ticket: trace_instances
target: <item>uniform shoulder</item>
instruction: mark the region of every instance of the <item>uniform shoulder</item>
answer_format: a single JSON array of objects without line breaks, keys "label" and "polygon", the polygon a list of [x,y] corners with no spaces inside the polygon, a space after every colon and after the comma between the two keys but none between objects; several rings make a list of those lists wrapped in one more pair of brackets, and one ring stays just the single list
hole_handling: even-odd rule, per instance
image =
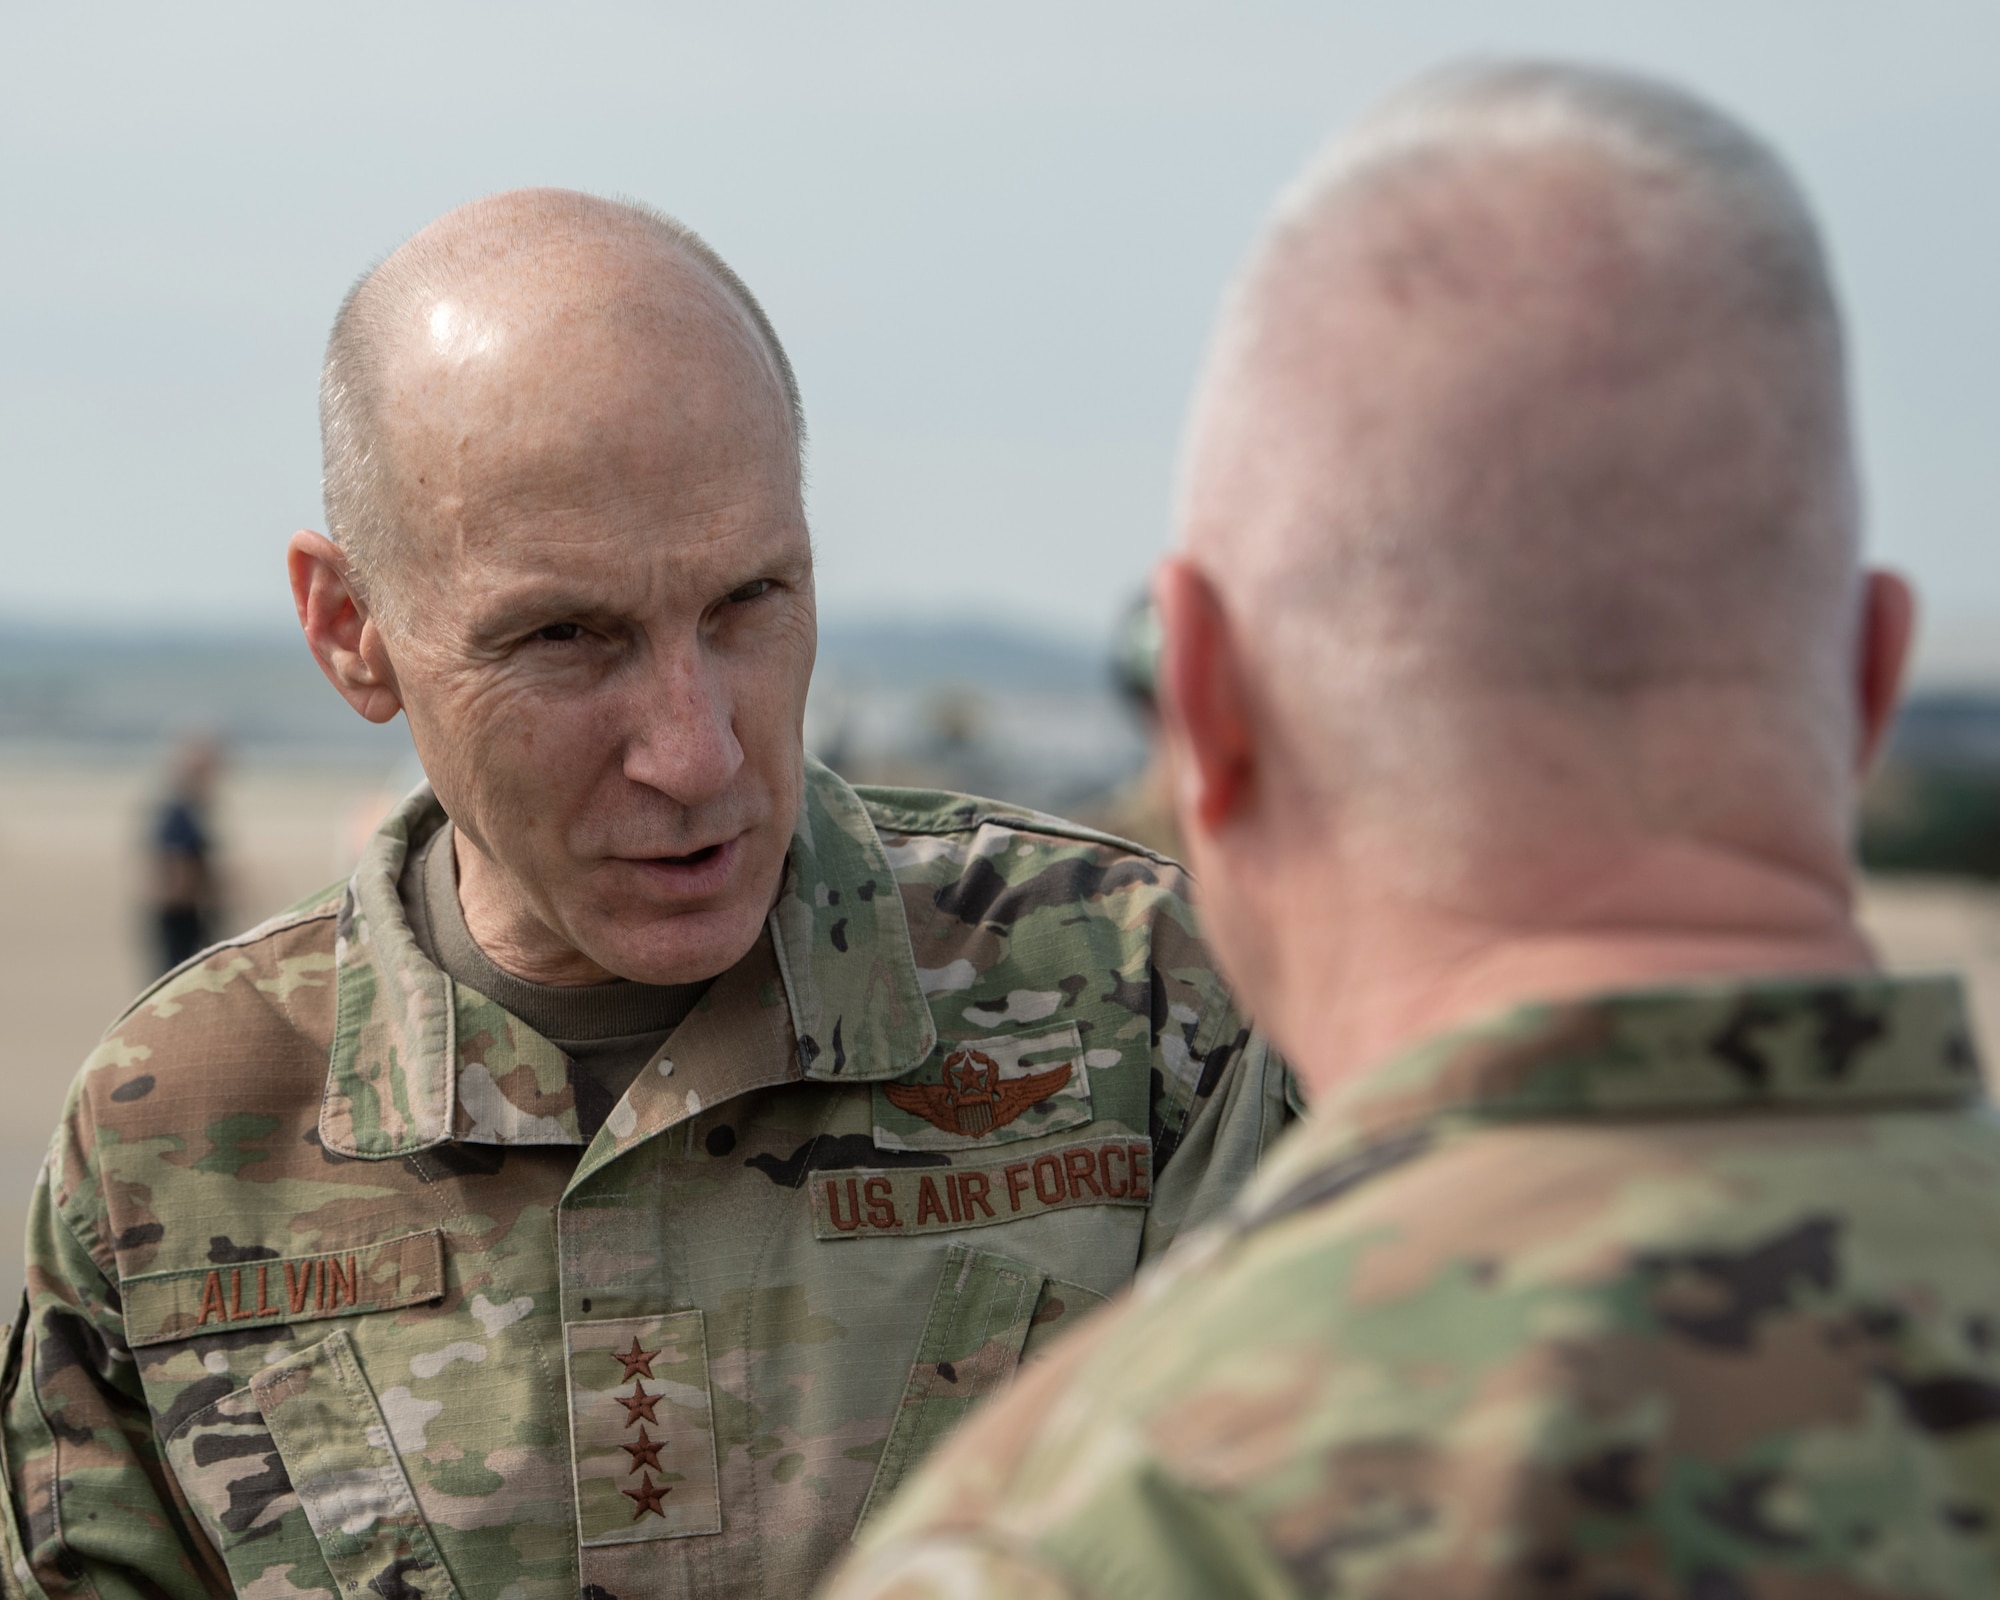
[{"label": "uniform shoulder", "polygon": [[71,1231],[113,1282],[161,1238],[159,1218],[151,1214],[176,1183],[270,1159],[272,1150],[304,1151],[322,1099],[335,1027],[337,925],[343,898],[333,892],[316,896],[196,955],[154,983],[112,1024],[73,1080],[49,1158],[52,1198]]},{"label": "uniform shoulder", "polygon": [[1038,937],[1030,943],[1058,961],[1079,943],[1096,944],[1109,935],[1130,959],[1170,924],[1178,928],[1174,958],[1207,966],[1196,929],[1191,880],[1178,862],[1066,819],[980,797],[925,790],[871,789],[858,792],[900,886],[920,951],[932,940],[975,935],[978,929],[1014,934],[1033,924]]},{"label": "uniform shoulder", "polygon": [[1062,818],[978,797],[929,791],[863,790],[862,801],[895,878],[933,1017],[949,1037],[990,1036],[998,1018],[1012,1024],[1047,1017],[1051,1025],[1088,1021],[1086,999],[1104,1002],[1094,1024],[1109,1032],[1142,1025],[1168,1059],[1167,1075],[1193,1094],[1213,1053],[1243,1030],[1224,981],[1200,931],[1191,879],[1173,860]]},{"label": "uniform shoulder", "polygon": [[201,1062],[215,1064],[255,1056],[271,1066],[288,1053],[322,1058],[333,1031],[337,923],[344,901],[344,884],[314,894],[240,934],[205,949],[146,987],[111,1025],[82,1070],[82,1083],[117,1077],[142,1060],[151,1076]]},{"label": "uniform shoulder", "polygon": [[1042,837],[1053,843],[1081,843],[1150,860],[1177,873],[1183,870],[1176,860],[1142,844],[1069,819],[998,800],[947,791],[883,786],[857,786],[855,791],[878,830],[887,833],[928,836],[973,835],[986,828],[1002,828],[1025,835]]},{"label": "uniform shoulder", "polygon": [[107,1032],[114,1032],[132,1017],[183,987],[213,989],[215,970],[243,970],[283,963],[298,956],[300,949],[324,940],[330,955],[334,923],[342,909],[347,885],[344,879],[316,891],[239,934],[212,944],[153,981],[136,996]]},{"label": "uniform shoulder", "polygon": [[[2000,1471],[1944,1465],[1974,1440],[2000,1445],[2000,1415],[1963,1399],[1992,1393],[1984,1355],[1958,1342],[1952,1307],[1989,1299],[2000,1276],[1986,1243],[1999,1216],[1991,1136],[1967,1119],[1717,1118],[1475,1130],[1370,1178],[1350,1168],[1347,1188],[1268,1226],[1192,1239],[1100,1331],[1089,1361],[1031,1420],[1039,1443],[1000,1498],[1014,1512],[1063,1493],[1062,1467],[1089,1449],[1100,1500],[1063,1525],[1080,1551],[1105,1542],[1123,1487],[1181,1485],[1190,1504],[1227,1507],[1307,1593],[1338,1589],[1337,1554],[1369,1541],[1373,1573],[1400,1592],[1454,1592],[1466,1573],[1440,1551],[1528,1552],[1561,1564],[1579,1590],[1607,1591],[1657,1559],[1662,1540],[1716,1553],[1730,1593],[1751,1593],[1778,1561],[1809,1558],[1826,1574],[1848,1572],[1889,1528],[1916,1530],[1926,1560],[1954,1560],[1950,1505],[1992,1502]],[[1757,1505],[1790,1507],[1784,1554],[1738,1514],[1737,1484],[1753,1484]],[[1325,1494],[1326,1483],[1389,1483],[1412,1518],[1386,1537],[1380,1500]],[[1963,1164],[1963,1189],[1924,1198],[1937,1173]],[[1174,1527],[1148,1523],[1133,1539],[1174,1541]],[[1131,1441],[1123,1463],[1096,1448],[1102,1440]],[[1505,1489],[1465,1500],[1468,1478]]]}]

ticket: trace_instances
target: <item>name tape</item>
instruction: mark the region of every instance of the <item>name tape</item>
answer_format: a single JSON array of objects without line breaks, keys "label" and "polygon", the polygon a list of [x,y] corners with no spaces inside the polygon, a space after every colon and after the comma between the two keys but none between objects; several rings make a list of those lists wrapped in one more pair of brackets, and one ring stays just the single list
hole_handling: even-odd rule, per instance
[{"label": "name tape", "polygon": [[433,1229],[367,1245],[303,1255],[140,1275],[123,1281],[129,1345],[153,1344],[250,1323],[292,1323],[411,1305],[440,1298],[444,1293],[443,1231]]},{"label": "name tape", "polygon": [[1151,1145],[1145,1140],[1109,1139],[1069,1144],[1017,1159],[953,1164],[945,1168],[872,1170],[814,1174],[810,1182],[816,1237],[825,1240],[952,1231],[1082,1206],[1146,1206],[1150,1201]]}]

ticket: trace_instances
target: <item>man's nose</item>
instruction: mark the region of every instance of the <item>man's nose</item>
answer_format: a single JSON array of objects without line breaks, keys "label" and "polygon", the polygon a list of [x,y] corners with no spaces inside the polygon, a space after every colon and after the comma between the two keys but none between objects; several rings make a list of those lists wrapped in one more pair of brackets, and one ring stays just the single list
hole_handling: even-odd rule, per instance
[{"label": "man's nose", "polygon": [[746,758],[733,726],[733,703],[719,672],[697,644],[656,656],[655,667],[635,689],[631,735],[626,748],[623,770],[628,779],[656,790],[684,806],[696,807],[725,795]]}]

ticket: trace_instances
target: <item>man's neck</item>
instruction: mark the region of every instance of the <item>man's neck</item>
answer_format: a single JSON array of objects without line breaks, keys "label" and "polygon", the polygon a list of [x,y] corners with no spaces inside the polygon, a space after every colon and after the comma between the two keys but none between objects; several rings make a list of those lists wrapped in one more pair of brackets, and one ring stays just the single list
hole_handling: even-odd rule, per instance
[{"label": "man's neck", "polygon": [[456,828],[452,829],[459,899],[467,928],[479,948],[498,968],[524,982],[553,986],[595,985],[614,981],[618,976],[554,935],[511,890],[503,873]]},{"label": "man's neck", "polygon": [[1271,1020],[1311,1091],[1317,1095],[1425,1039],[1527,1003],[1702,980],[1867,971],[1875,966],[1874,954],[1853,918],[1846,881],[1714,852],[1672,851],[1580,888],[1556,886],[1534,914],[1466,914],[1394,895],[1326,897],[1317,914],[1310,898],[1295,899],[1293,923],[1312,922],[1296,949],[1326,957],[1318,984],[1298,961],[1288,990],[1299,998]]}]

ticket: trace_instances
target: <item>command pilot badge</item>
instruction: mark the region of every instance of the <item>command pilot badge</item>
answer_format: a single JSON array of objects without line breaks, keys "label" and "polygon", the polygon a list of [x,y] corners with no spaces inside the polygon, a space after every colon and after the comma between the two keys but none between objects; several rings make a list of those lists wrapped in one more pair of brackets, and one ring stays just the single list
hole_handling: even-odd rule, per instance
[{"label": "command pilot badge", "polygon": [[1075,1070],[1072,1064],[1024,1077],[1002,1080],[998,1063],[988,1054],[975,1050],[959,1050],[946,1058],[940,1084],[884,1084],[884,1093],[891,1103],[920,1117],[945,1132],[976,1139],[1008,1123],[1067,1084]]},{"label": "command pilot badge", "polygon": [[873,1086],[874,1141],[881,1149],[948,1150],[1041,1138],[1092,1121],[1091,1093],[1079,1031],[1071,1026],[1033,1035],[958,1040],[947,1043],[941,1064],[935,1054],[924,1068],[902,1080],[879,1082]]}]

